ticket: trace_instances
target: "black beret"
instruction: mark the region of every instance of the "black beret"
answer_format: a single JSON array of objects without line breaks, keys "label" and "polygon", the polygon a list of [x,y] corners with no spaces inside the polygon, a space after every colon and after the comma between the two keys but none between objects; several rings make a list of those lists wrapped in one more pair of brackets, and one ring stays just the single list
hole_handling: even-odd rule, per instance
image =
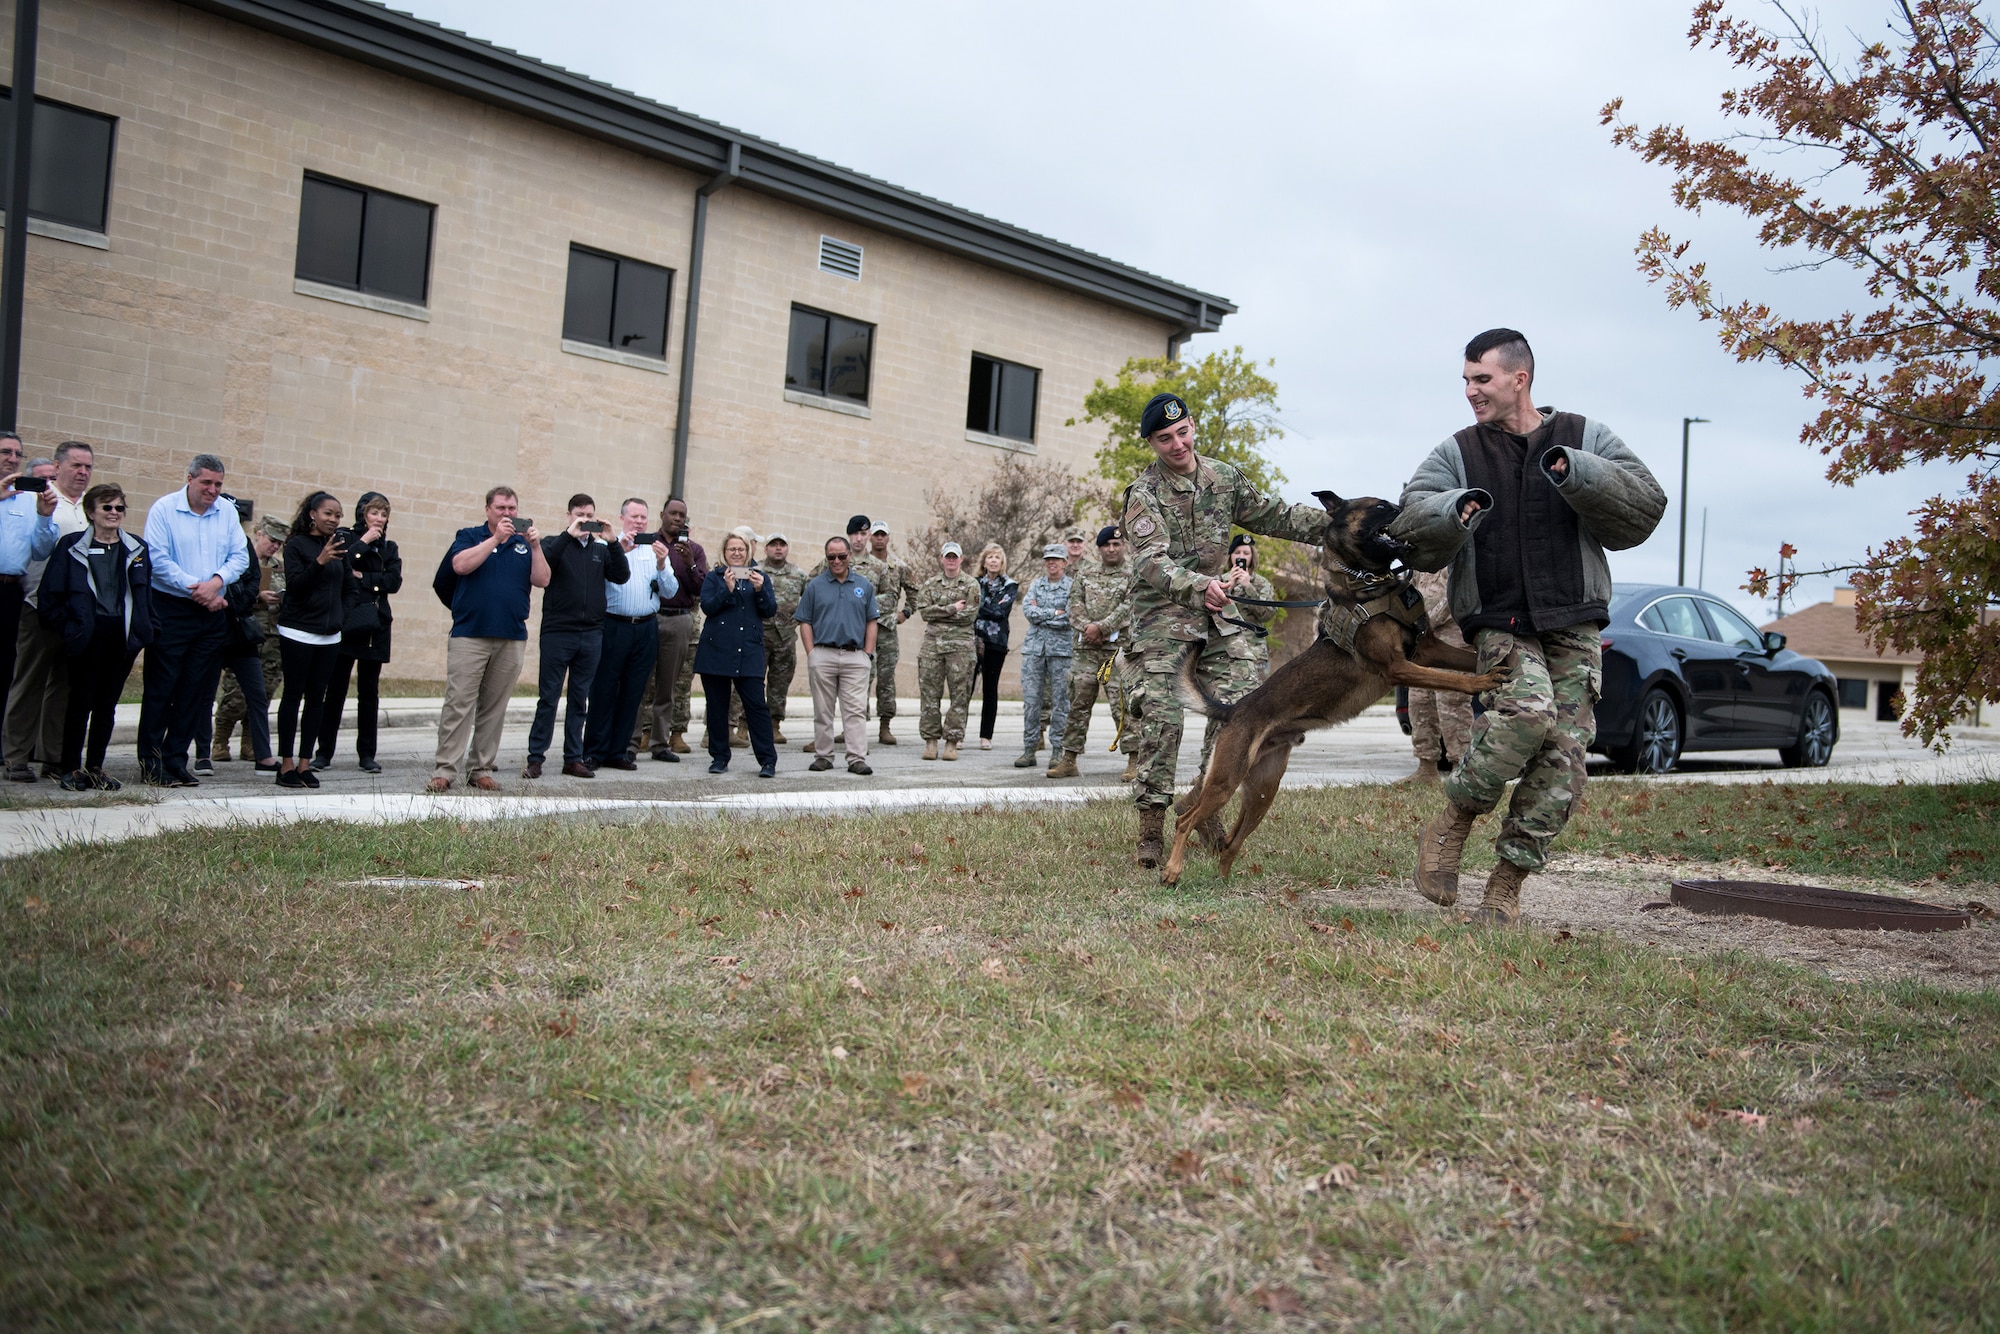
[{"label": "black beret", "polygon": [[1161,429],[1175,425],[1190,415],[1186,403],[1175,394],[1163,392],[1154,396],[1146,405],[1143,411],[1140,424],[1140,436],[1145,439]]},{"label": "black beret", "polygon": [[865,515],[854,515],[849,519],[846,530],[849,535],[859,532],[864,532],[870,527],[870,519]]},{"label": "black beret", "polygon": [[1096,544],[1100,549],[1112,541],[1120,538],[1121,534],[1117,525],[1108,525],[1100,529],[1096,537]]},{"label": "black beret", "polygon": [[1232,553],[1239,548],[1247,546],[1254,548],[1254,540],[1249,533],[1239,533],[1232,540],[1229,545],[1228,551]]}]

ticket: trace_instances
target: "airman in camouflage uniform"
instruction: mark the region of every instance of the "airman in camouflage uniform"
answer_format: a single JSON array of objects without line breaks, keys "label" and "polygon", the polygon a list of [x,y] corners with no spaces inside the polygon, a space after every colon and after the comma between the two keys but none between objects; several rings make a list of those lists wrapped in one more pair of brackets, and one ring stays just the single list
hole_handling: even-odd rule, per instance
[{"label": "airman in camouflage uniform", "polygon": [[[925,744],[923,759],[957,760],[957,747],[963,739],[976,665],[973,625],[982,602],[977,581],[961,568],[962,550],[957,542],[946,542],[939,553],[942,572],[925,580],[915,593],[915,609],[926,625],[919,660],[920,732]],[[951,700],[949,712],[939,717],[947,691]]]},{"label": "airman in camouflage uniform", "polygon": [[[1077,760],[1086,746],[1091,713],[1106,669],[1118,670],[1117,662],[1129,636],[1133,586],[1124,542],[1115,525],[1102,528],[1095,541],[1101,558],[1094,565],[1075,562],[1068,608],[1073,637],[1073,653],[1068,679],[1068,710],[1066,726],[1046,774],[1051,778],[1078,777]],[[1128,757],[1136,756],[1136,735],[1127,729],[1119,746]],[[1108,710],[1119,707],[1106,690]]]},{"label": "airman in camouflage uniform", "polygon": [[[767,661],[766,696],[772,718],[775,744],[785,744],[781,725],[785,716],[789,691],[797,669],[797,627],[792,618],[807,582],[805,572],[788,561],[788,544],[782,534],[773,534],[766,539],[762,570],[772,584],[777,604],[777,614],[764,626],[764,644]],[[740,701],[732,691],[733,709],[741,709]]]},{"label": "airman in camouflage uniform", "polygon": [[[277,544],[277,549],[272,555],[259,557],[261,591],[279,595],[272,600],[261,599],[254,615],[264,634],[258,648],[267,700],[276,701],[282,693],[282,663],[276,613],[286,586],[282,546],[289,536],[289,529],[281,519],[269,516],[259,520],[255,535]],[[234,672],[223,671],[213,722],[214,734],[213,755],[227,759],[232,730],[247,720],[248,704]],[[251,731],[246,724],[240,743],[240,757],[245,760],[253,759]]]},{"label": "airman in camouflage uniform", "polygon": [[1473,730],[1470,750],[1443,785],[1447,805],[1419,834],[1415,880],[1419,893],[1445,907],[1456,903],[1461,852],[1475,822],[1498,805],[1509,782],[1518,779],[1496,846],[1500,859],[1470,920],[1500,926],[1518,920],[1522,882],[1545,863],[1548,847],[1581,802],[1602,677],[1599,637],[1613,589],[1605,551],[1635,547],[1649,536],[1665,512],[1665,494],[1644,464],[1604,423],[1533,405],[1534,361],[1526,339],[1513,329],[1494,329],[1477,336],[1465,349],[1464,382],[1476,422],[1437,445],[1406,485],[1393,534],[1412,546],[1409,563],[1420,570],[1450,566],[1448,597],[1453,618],[1477,651],[1480,670],[1504,673]]},{"label": "airman in camouflage uniform", "polygon": [[852,559],[853,573],[867,579],[875,590],[880,616],[878,624],[875,663],[875,705],[878,722],[878,744],[893,745],[898,743],[889,728],[896,711],[897,666],[900,658],[898,627],[917,611],[915,596],[920,584],[906,563],[889,553],[889,529],[879,521],[871,524],[867,549]]},{"label": "airman in camouflage uniform", "polygon": [[[1228,572],[1226,557],[1231,527],[1317,546],[1325,541],[1330,516],[1322,506],[1290,505],[1259,493],[1234,465],[1195,453],[1193,424],[1185,402],[1164,392],[1147,403],[1140,429],[1157,458],[1127,490],[1122,528],[1131,549],[1135,580],[1131,654],[1138,658],[1136,714],[1139,769],[1134,798],[1141,818],[1136,863],[1151,868],[1161,859],[1164,813],[1173,796],[1184,715],[1174,682],[1184,654],[1195,653],[1195,675],[1221,700],[1233,702],[1252,691],[1260,680],[1256,636],[1227,618],[1236,616],[1227,593],[1248,583],[1242,572]],[[1211,722],[1203,747],[1204,765],[1216,728]],[[1219,820],[1205,831],[1211,841],[1219,833]]]},{"label": "airman in camouflage uniform", "polygon": [[1254,541],[1246,532],[1232,539],[1230,545],[1230,565],[1233,570],[1241,563],[1248,576],[1238,591],[1243,597],[1257,601],[1240,603],[1232,614],[1265,632],[1260,634],[1253,630],[1247,632],[1255,645],[1253,656],[1256,663],[1259,683],[1270,674],[1269,628],[1280,608],[1257,604],[1278,600],[1271,582],[1255,571],[1256,551]]}]

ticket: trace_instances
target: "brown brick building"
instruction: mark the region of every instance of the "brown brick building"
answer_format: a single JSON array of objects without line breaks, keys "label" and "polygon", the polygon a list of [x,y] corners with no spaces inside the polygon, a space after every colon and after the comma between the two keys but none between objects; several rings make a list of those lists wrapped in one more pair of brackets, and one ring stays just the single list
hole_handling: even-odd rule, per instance
[{"label": "brown brick building", "polygon": [[441,674],[444,615],[425,585],[452,529],[475,522],[488,484],[514,484],[528,514],[553,519],[571,491],[661,500],[680,469],[700,537],[743,522],[810,546],[858,509],[914,533],[928,486],[981,474],[1000,450],[1027,450],[1087,470],[1098,432],[1065,425],[1091,383],[1134,355],[1159,355],[1234,311],[1228,302],[359,0],[44,0],[37,93],[37,170],[26,295],[21,426],[31,448],[77,436],[97,445],[100,473],[130,488],[139,507],[178,483],[193,452],[223,455],[233,492],[286,515],[308,489],[390,494],[408,569],[393,676]]}]

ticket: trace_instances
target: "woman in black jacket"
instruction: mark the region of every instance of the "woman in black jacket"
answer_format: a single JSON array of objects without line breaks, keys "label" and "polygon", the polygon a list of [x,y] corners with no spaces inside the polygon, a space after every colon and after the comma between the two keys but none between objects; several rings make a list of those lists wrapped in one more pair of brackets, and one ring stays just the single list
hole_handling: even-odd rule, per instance
[{"label": "woman in black jacket", "polygon": [[127,503],[121,487],[102,483],[87,490],[80,503],[90,527],[60,539],[47,564],[40,587],[37,610],[45,627],[63,637],[69,687],[63,732],[60,787],[66,791],[117,790],[123,785],[103,772],[103,762],[111,734],[116,706],[138,652],[154,638],[150,606],[152,568],[144,542],[121,531]]},{"label": "woman in black jacket", "polygon": [[728,723],[731,686],[740,698],[761,777],[774,777],[777,756],[765,690],[766,663],[762,623],[776,614],[776,596],[771,581],[751,564],[749,546],[742,536],[733,533],[724,540],[722,566],[708,571],[699,593],[705,618],[692,667],[702,678],[706,701],[710,774],[725,773],[731,758]]},{"label": "woman in black jacket", "polygon": [[978,580],[981,596],[979,611],[974,623],[976,656],[982,694],[980,730],[981,750],[990,750],[997,715],[999,680],[1009,646],[1009,618],[1019,594],[1019,584],[1007,575],[1006,551],[996,543],[989,542],[981,551]]},{"label": "woman in black jacket", "polygon": [[379,492],[368,491],[358,499],[356,514],[360,531],[353,534],[346,558],[351,577],[347,580],[342,640],[329,687],[311,768],[321,771],[331,764],[351,673],[356,673],[357,736],[356,749],[360,770],[378,775],[382,768],[376,759],[381,669],[390,659],[391,617],[389,598],[401,589],[403,575],[397,543],[385,535],[391,512],[390,501]]},{"label": "woman in black jacket", "polygon": [[347,574],[341,503],[329,493],[316,490],[301,503],[283,551],[286,586],[277,619],[284,683],[279,712],[279,768],[276,783],[283,788],[318,788],[318,778],[295,753],[310,756],[323,719],[325,694],[339,655],[344,620]]}]

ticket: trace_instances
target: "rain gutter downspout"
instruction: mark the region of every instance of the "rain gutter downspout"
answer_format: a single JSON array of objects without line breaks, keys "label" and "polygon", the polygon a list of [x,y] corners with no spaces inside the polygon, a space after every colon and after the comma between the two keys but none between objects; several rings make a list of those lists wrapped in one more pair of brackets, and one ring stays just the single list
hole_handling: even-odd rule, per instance
[{"label": "rain gutter downspout", "polygon": [[1183,328],[1170,335],[1167,341],[1167,360],[1178,361],[1181,347],[1196,333],[1206,332],[1209,319],[1209,309],[1206,301],[1198,302],[1198,314],[1194,324]]},{"label": "rain gutter downspout", "polygon": [[725,169],[698,189],[695,201],[681,366],[674,440],[670,497],[684,497],[689,436],[705,234],[709,197],[739,179],[741,172],[741,144],[730,142]]}]

